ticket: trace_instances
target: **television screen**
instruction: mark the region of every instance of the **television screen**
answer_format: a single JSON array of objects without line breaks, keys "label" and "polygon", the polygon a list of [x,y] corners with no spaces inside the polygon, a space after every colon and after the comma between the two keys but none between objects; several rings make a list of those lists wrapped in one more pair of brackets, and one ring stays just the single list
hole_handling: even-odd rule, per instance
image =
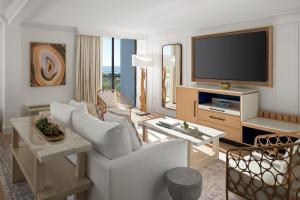
[{"label": "television screen", "polygon": [[256,32],[252,32],[226,35],[196,37],[193,41],[193,59],[194,68],[193,73],[193,78],[200,79],[206,79],[229,80],[238,81],[261,82],[268,82],[268,61],[267,63],[268,55],[267,49],[268,47],[267,42],[268,40],[266,31],[258,31]]}]

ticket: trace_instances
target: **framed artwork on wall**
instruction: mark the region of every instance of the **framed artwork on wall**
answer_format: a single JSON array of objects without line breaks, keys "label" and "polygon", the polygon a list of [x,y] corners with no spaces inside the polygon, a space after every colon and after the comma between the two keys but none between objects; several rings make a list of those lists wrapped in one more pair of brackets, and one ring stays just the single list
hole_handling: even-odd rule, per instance
[{"label": "framed artwork on wall", "polygon": [[30,82],[31,87],[49,86],[62,85],[66,85],[66,45],[64,44],[42,43],[32,42],[30,44],[31,70],[31,84]]}]

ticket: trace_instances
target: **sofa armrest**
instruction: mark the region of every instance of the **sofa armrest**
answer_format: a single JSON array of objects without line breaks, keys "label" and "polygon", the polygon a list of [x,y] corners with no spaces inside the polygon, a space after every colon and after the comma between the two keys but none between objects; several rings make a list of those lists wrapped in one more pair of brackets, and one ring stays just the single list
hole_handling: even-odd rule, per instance
[{"label": "sofa armrest", "polygon": [[141,149],[132,153],[118,158],[113,161],[111,168],[111,191],[110,189],[111,200],[128,199],[155,200],[163,199],[167,199],[168,197],[166,186],[165,172],[169,169],[176,167],[185,166],[187,165],[187,143],[183,140],[174,140],[158,144],[152,145],[146,148]]}]

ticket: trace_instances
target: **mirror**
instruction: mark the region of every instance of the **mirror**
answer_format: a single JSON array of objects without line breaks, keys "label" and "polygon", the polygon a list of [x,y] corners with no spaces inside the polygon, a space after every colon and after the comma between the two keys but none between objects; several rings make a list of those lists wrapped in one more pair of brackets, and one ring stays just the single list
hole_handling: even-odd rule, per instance
[{"label": "mirror", "polygon": [[162,106],[165,108],[176,110],[176,86],[181,85],[182,83],[182,45],[180,44],[170,44],[168,45],[163,45],[162,50]]}]

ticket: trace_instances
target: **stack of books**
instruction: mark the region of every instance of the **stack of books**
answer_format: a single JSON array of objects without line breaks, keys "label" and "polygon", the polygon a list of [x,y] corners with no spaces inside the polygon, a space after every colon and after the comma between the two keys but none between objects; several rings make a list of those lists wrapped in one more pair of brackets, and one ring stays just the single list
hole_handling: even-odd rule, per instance
[{"label": "stack of books", "polygon": [[180,122],[174,119],[169,118],[165,118],[161,120],[156,124],[167,128],[172,128],[176,126],[180,125]]}]

